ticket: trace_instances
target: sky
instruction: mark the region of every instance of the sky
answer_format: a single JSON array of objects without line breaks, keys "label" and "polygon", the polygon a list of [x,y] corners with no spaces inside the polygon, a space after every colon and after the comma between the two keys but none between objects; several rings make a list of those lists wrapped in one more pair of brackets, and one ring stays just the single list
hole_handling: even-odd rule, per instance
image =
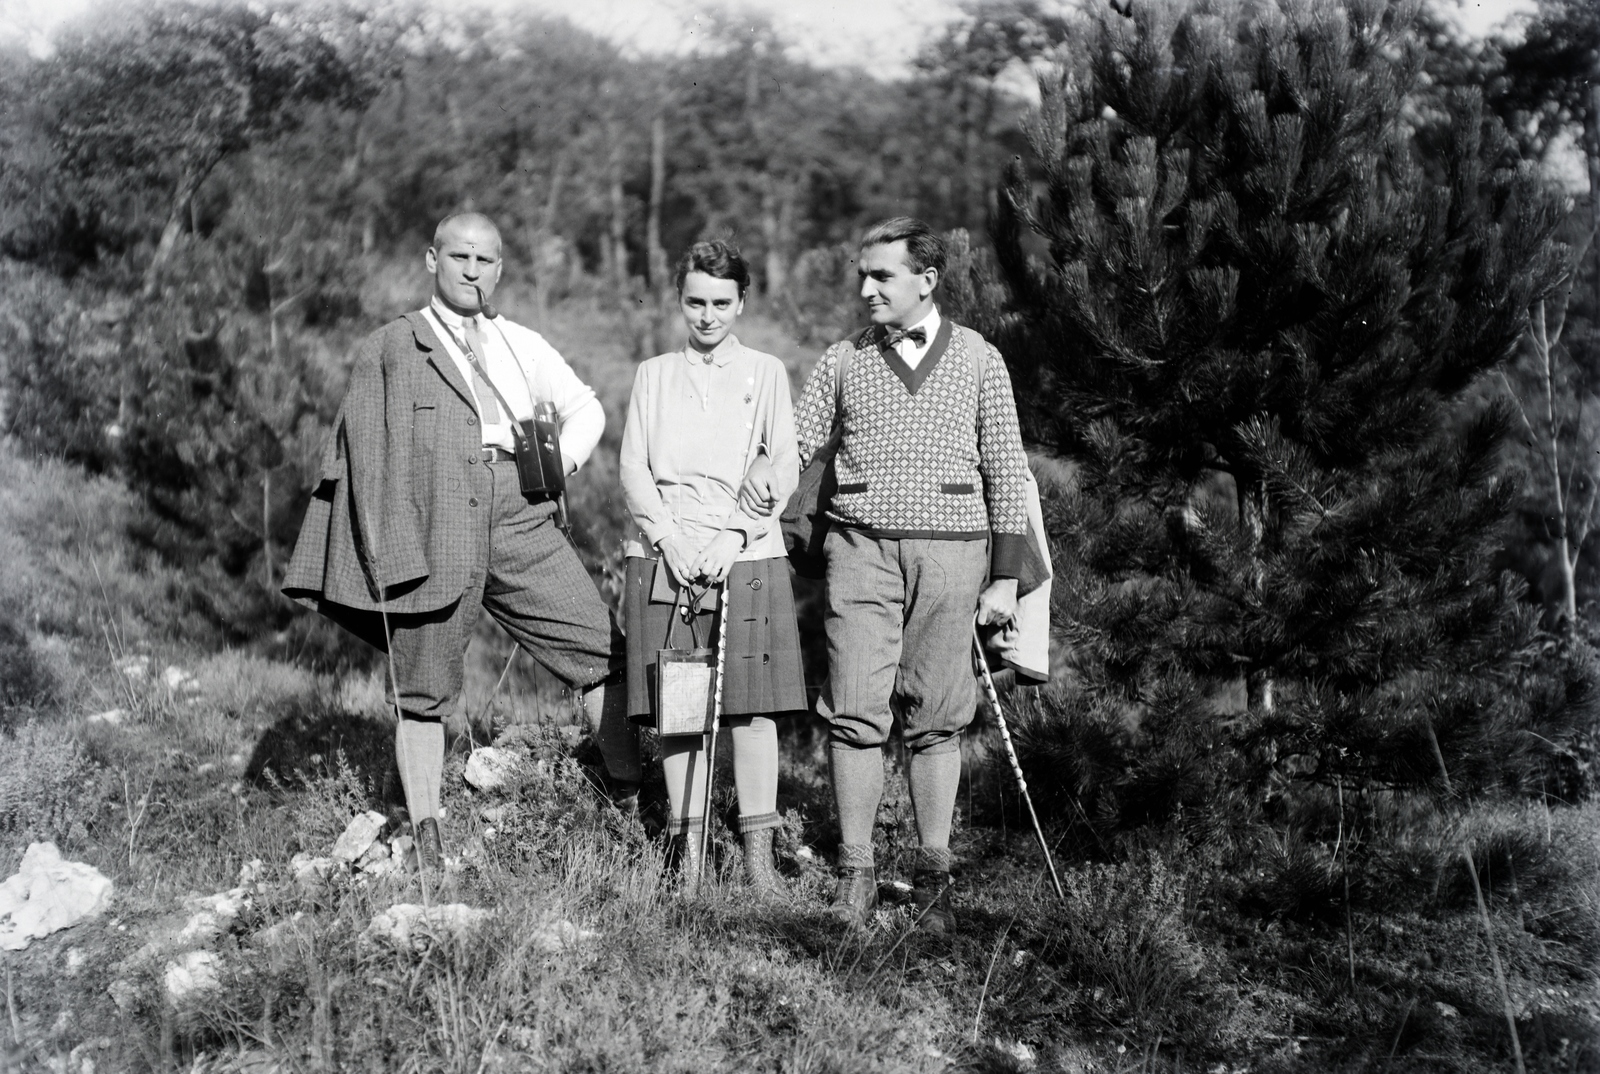
[{"label": "sky", "polygon": [[[911,57],[938,29],[961,12],[956,0],[729,0],[721,3],[704,0],[465,0],[491,9],[508,10],[516,6],[562,16],[627,48],[641,53],[685,53],[693,50],[708,8],[752,11],[770,19],[801,56],[825,65],[859,65],[892,77],[904,72]],[[50,30],[87,10],[94,0],[0,0],[0,39],[25,39],[36,54],[47,51]],[[1532,9],[1533,0],[1453,0],[1464,27],[1473,34],[1484,34],[1501,23]],[[455,6],[462,0],[432,0],[437,4]]]}]

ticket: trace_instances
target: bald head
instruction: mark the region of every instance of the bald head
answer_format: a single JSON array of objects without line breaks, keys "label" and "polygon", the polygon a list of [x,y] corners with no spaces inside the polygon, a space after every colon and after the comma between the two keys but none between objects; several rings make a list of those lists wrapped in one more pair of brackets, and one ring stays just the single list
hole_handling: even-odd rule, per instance
[{"label": "bald head", "polygon": [[438,222],[432,241],[433,249],[438,250],[455,233],[463,231],[492,235],[495,248],[498,252],[501,245],[501,238],[499,230],[490,218],[483,214],[475,212],[464,212],[447,216]]},{"label": "bald head", "polygon": [[425,256],[425,265],[435,282],[435,295],[451,309],[463,315],[471,315],[487,308],[486,300],[494,291],[502,270],[501,256],[502,244],[500,233],[491,220],[480,213],[462,213],[447,217],[438,224],[433,241]]}]

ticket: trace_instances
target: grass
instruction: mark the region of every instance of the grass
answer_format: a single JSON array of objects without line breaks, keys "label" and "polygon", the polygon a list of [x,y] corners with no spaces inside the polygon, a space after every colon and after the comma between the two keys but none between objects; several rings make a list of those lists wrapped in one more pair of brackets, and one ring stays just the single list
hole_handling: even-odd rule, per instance
[{"label": "grass", "polygon": [[[971,740],[957,823],[959,935],[924,936],[897,888],[865,934],[843,934],[822,915],[836,835],[819,736],[805,723],[785,730],[777,849],[794,897],[786,906],[752,905],[741,888],[730,779],[719,775],[717,876],[701,899],[679,900],[656,838],[665,791],[652,771],[642,822],[620,818],[599,798],[596,750],[563,727],[577,720],[574,701],[522,659],[493,699],[508,644],[486,621],[469,658],[467,696],[450,729],[445,836],[464,864],[438,898],[490,911],[480,930],[401,953],[362,938],[376,912],[425,897],[412,878],[297,885],[289,862],[298,853],[325,854],[350,816],[371,807],[401,821],[381,669],[357,663],[326,674],[214,641],[180,571],[135,551],[123,535],[142,508],[115,483],[0,448],[0,868],[9,875],[30,839],[49,838],[117,883],[111,913],[0,956],[9,1002],[0,1027],[6,1069],[119,1070],[949,1071],[1266,1072],[1510,1070],[1511,1046],[1462,845],[1471,848],[1529,1071],[1600,1071],[1600,806],[1373,798],[1348,805],[1353,827],[1339,852],[1281,829],[1205,839],[1175,827],[1131,833],[1062,853],[1066,905],[1057,902],[986,731]],[[603,303],[580,295],[551,307],[542,329],[598,389],[617,429],[633,365]],[[162,983],[197,898],[237,887],[245,870],[251,903],[212,943],[219,988],[202,1003],[168,1004]],[[592,567],[614,570],[613,435],[580,478]],[[472,794],[460,778],[467,750],[512,726],[535,761],[495,795]],[[906,875],[915,824],[898,764],[881,805],[876,841],[886,880]],[[805,358],[755,316],[743,336],[803,371]],[[409,281],[376,275],[369,307],[410,305]],[[566,921],[596,937],[552,953],[545,930]],[[515,285],[503,297],[512,315],[534,307]],[[120,724],[88,718],[118,708]]]}]

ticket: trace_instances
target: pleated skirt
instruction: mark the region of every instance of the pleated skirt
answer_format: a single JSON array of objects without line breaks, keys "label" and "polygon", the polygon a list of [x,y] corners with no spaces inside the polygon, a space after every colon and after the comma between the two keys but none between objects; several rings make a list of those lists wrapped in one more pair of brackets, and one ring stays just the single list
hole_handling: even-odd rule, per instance
[{"label": "pleated skirt", "polygon": [[[722,714],[785,716],[807,707],[798,630],[787,559],[776,558],[735,562],[727,586],[729,609]],[[657,652],[667,646],[667,631],[675,606],[649,602],[657,560],[628,557],[622,610],[627,641],[628,713],[634,721],[653,725]],[[672,629],[672,648],[714,647],[717,627],[714,612],[706,611],[696,616],[693,629],[680,619]]]}]

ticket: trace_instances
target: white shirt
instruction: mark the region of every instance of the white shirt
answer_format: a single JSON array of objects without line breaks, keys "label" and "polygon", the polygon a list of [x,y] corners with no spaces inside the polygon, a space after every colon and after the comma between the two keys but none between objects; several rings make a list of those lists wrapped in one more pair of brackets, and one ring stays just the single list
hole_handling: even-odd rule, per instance
[{"label": "white shirt", "polygon": [[916,369],[931,347],[942,323],[938,309],[935,305],[926,316],[914,324],[906,326],[908,330],[915,327],[922,327],[927,333],[924,343],[919,346],[906,337],[895,344],[895,350],[911,369]]},{"label": "white shirt", "polygon": [[[461,347],[466,343],[466,322],[477,321],[487,354],[480,355],[489,378],[513,409],[512,417],[522,421],[532,416],[535,401],[553,401],[560,419],[560,442],[563,459],[580,468],[598,444],[605,422],[604,410],[592,389],[579,379],[559,353],[539,333],[499,316],[491,321],[481,315],[468,319],[451,311],[436,296],[424,312],[475,400],[481,416],[485,401],[478,398],[471,365]],[[481,422],[483,445],[513,450],[510,422],[497,398],[492,399],[503,420],[495,423]]]}]

